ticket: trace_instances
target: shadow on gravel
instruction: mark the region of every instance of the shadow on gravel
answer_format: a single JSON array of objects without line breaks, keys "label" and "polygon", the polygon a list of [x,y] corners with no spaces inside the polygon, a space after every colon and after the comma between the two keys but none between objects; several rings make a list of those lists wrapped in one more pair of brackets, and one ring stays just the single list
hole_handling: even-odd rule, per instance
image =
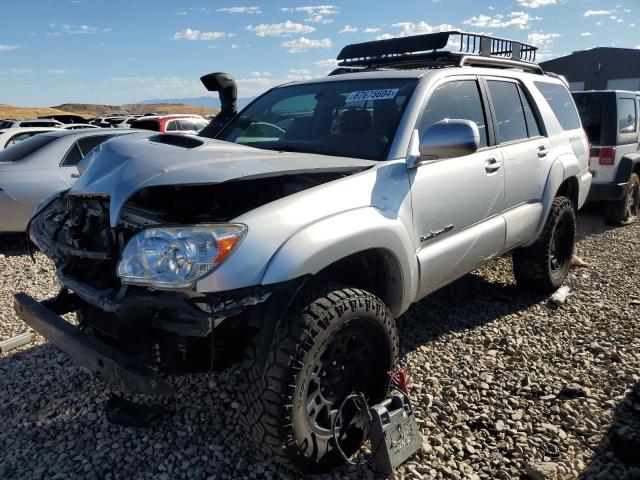
[{"label": "shadow on gravel", "polygon": [[[469,329],[491,322],[503,316],[524,310],[548,297],[548,295],[532,293],[519,288],[512,284],[492,282],[476,273],[471,273],[434,293],[414,305],[399,319],[398,325],[401,357],[448,332]],[[406,335],[405,331],[410,331],[412,335]]]},{"label": "shadow on gravel", "polygon": [[28,245],[25,233],[17,233],[15,234],[0,234],[0,255],[8,256],[19,256],[28,255]]},{"label": "shadow on gravel", "polygon": [[632,390],[616,408],[611,426],[598,446],[589,464],[580,477],[585,480],[598,479],[640,479],[640,384],[636,384]]},{"label": "shadow on gravel", "polygon": [[580,241],[586,237],[594,235],[600,235],[616,228],[605,224],[603,205],[593,204],[585,207],[577,216],[576,241]]}]

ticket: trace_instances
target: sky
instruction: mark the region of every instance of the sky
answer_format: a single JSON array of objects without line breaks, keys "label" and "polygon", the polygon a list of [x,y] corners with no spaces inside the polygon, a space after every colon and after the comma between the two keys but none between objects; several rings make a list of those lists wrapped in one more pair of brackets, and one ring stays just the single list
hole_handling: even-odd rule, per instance
[{"label": "sky", "polygon": [[122,104],[157,98],[178,98],[208,95],[199,81],[201,75],[216,71],[230,72],[238,81],[239,98],[252,97],[277,84],[326,75],[335,65],[335,59],[342,46],[351,43],[453,29],[485,33],[530,42],[540,47],[539,59],[545,60],[598,45],[640,49],[640,0],[425,0],[415,1],[331,0],[308,3],[304,0],[259,1],[185,0],[0,0],[0,103],[18,106],[51,106],[63,103],[95,103]]}]

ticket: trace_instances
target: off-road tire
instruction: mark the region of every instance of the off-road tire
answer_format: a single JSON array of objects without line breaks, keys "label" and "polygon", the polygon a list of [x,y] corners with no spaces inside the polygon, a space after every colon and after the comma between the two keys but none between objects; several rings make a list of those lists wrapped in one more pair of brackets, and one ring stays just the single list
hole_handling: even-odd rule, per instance
[{"label": "off-road tire", "polygon": [[[574,246],[576,221],[574,208],[572,202],[567,197],[559,196],[554,199],[544,228],[535,243],[527,247],[518,249],[513,252],[513,266],[515,278],[518,285],[527,289],[543,293],[551,293],[561,286],[569,271]],[[562,252],[561,261],[557,262],[557,247]]]},{"label": "off-road tire", "polygon": [[[360,289],[328,284],[323,284],[308,289],[300,294],[291,307],[290,312],[278,325],[268,355],[265,376],[258,366],[257,347],[262,339],[259,331],[248,349],[238,395],[241,417],[255,444],[263,451],[278,462],[304,472],[323,472],[341,464],[343,460],[333,445],[333,440],[324,433],[319,435],[307,411],[308,395],[312,386],[320,387],[318,380],[321,375],[316,366],[325,357],[324,353],[338,351],[334,344],[347,337],[346,344],[358,335],[370,335],[376,346],[369,362],[370,369],[363,368],[359,382],[366,376],[371,376],[367,390],[369,404],[377,403],[386,396],[388,385],[387,372],[393,368],[397,359],[398,341],[394,318],[382,301],[372,294]],[[354,452],[362,441],[360,437],[355,444],[341,445],[347,454]]]},{"label": "off-road tire", "polygon": [[640,176],[635,172],[630,175],[629,186],[625,194],[620,200],[610,203],[605,210],[605,221],[607,225],[614,226],[622,226],[632,224],[637,220],[639,212],[640,196]]}]

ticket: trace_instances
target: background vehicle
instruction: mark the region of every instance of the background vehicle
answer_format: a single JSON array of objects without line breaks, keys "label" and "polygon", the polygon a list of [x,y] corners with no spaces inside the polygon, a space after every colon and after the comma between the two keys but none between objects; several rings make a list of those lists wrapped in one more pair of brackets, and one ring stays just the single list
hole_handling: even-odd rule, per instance
[{"label": "background vehicle", "polygon": [[65,124],[81,124],[86,123],[89,121],[82,116],[71,114],[61,114],[57,115],[53,114],[55,115],[50,115],[38,117],[38,119],[53,119]]},{"label": "background vehicle", "polygon": [[28,139],[11,148],[0,151],[0,233],[17,232],[24,231],[37,204],[42,198],[70,187],[80,175],[77,165],[93,148],[110,138],[130,132],[115,132],[98,129],[89,131],[85,130],[79,131],[55,129]]},{"label": "background vehicle", "polygon": [[121,122],[114,125],[115,128],[131,128],[131,124],[137,119],[141,117],[141,115],[132,115],[121,121]]},{"label": "background vehicle", "polygon": [[56,120],[46,119],[28,119],[26,120],[22,119],[20,120],[11,119],[0,122],[0,129],[16,128],[27,127],[59,127],[63,125],[62,123]]},{"label": "background vehicle", "polygon": [[74,124],[66,124],[59,128],[61,128],[67,130],[89,129],[93,129],[100,128],[99,126],[91,124],[82,123]]},{"label": "background vehicle", "polygon": [[177,114],[175,115],[163,115],[143,117],[131,122],[131,127],[154,131],[162,133],[166,133],[188,135],[195,135],[207,126],[208,122],[202,117],[198,115],[185,115]]},{"label": "background vehicle", "polygon": [[611,225],[623,225],[634,222],[637,218],[640,202],[640,124],[638,120],[640,113],[640,92],[610,91],[589,91],[573,93],[585,129],[592,145],[591,152],[590,169],[593,175],[593,182],[589,197],[589,202],[606,202],[605,215],[606,222]]},{"label": "background vehicle", "polygon": [[[105,143],[75,186],[40,207],[31,222],[30,237],[56,263],[58,278],[67,289],[43,306],[23,293],[16,297],[17,312],[28,324],[117,387],[149,394],[171,390],[157,373],[206,370],[224,345],[229,355],[247,350],[238,402],[241,416],[257,445],[279,461],[303,470],[325,470],[342,462],[333,434],[350,455],[363,439],[363,429],[340,407],[350,392],[362,392],[371,405],[384,398],[399,349],[395,319],[417,301],[495,257],[512,252],[517,284],[540,292],[551,292],[565,281],[573,252],[576,212],[586,201],[590,184],[588,143],[570,93],[562,81],[546,75],[534,62],[536,47],[475,34],[450,32],[346,46],[339,55],[343,73],[274,88],[231,117],[215,138],[154,135],[146,138],[124,137]],[[202,78],[207,89],[219,91],[223,112],[234,111],[236,86],[228,74],[212,74]],[[77,309],[83,332],[57,316]],[[439,52],[451,41],[467,50],[446,54]],[[73,334],[73,346],[64,339]]]},{"label": "background vehicle", "polygon": [[57,128],[49,127],[21,127],[19,128],[12,128],[0,130],[0,150],[10,147],[41,133],[58,130]]}]

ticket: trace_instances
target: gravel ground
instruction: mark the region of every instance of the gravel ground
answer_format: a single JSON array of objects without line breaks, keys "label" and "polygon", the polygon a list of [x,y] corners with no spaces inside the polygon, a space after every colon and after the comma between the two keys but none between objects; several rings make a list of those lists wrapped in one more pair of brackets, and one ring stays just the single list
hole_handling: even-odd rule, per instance
[{"label": "gravel ground", "polygon": [[[400,468],[396,478],[465,478],[472,479],[561,478],[640,479],[640,466],[630,466],[640,455],[640,266],[640,225],[610,230],[594,212],[580,215],[576,264],[566,282],[573,290],[563,305],[553,305],[548,298],[525,293],[515,288],[509,257],[495,261],[415,305],[399,322],[403,366],[410,375],[412,396],[423,437],[423,449]],[[169,414],[153,429],[133,429],[108,424],[103,407],[111,392],[39,336],[33,344],[0,356],[0,478],[280,478],[292,475],[255,452],[246,439],[234,407],[234,390],[240,372],[234,367],[213,374],[180,377],[171,380],[179,395],[162,402]],[[26,330],[12,310],[12,293],[23,290],[39,298],[52,296],[57,289],[50,263],[39,253],[33,265],[18,237],[0,238],[0,340]],[[324,478],[373,478],[375,473],[365,468],[344,468]]]}]

